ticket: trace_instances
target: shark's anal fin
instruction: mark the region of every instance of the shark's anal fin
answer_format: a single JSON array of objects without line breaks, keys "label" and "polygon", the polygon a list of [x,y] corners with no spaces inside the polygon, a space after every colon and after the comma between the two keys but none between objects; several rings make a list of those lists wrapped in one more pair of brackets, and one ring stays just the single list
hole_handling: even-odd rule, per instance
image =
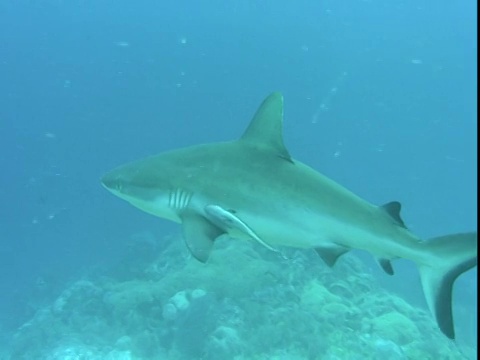
[{"label": "shark's anal fin", "polygon": [[281,253],[269,245],[264,241],[246,224],[233,213],[224,209],[220,206],[216,205],[208,205],[204,208],[207,218],[227,233],[234,234],[235,232],[240,233],[255,240],[268,249],[274,252]]},{"label": "shark's anal fin", "polygon": [[329,267],[333,267],[340,256],[344,254],[349,251],[349,249],[345,247],[337,245],[336,246],[320,247],[316,247],[315,250],[317,253],[322,259]]},{"label": "shark's anal fin", "polygon": [[401,203],[397,201],[393,201],[385,204],[379,207],[386,213],[394,220],[396,224],[404,228],[406,228],[406,226],[400,215],[401,207]]},{"label": "shark's anal fin", "polygon": [[181,215],[183,234],[183,236],[187,246],[193,256],[198,260],[204,263],[208,260],[215,239],[224,233],[224,231],[213,224],[202,216],[192,212],[185,212]]},{"label": "shark's anal fin", "polygon": [[390,260],[385,258],[378,258],[377,260],[381,268],[389,275],[394,275],[394,271]]}]

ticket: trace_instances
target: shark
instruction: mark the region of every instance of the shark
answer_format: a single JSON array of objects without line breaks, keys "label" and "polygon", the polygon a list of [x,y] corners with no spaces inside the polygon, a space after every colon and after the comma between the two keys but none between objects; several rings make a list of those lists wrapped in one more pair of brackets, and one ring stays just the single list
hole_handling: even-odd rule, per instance
[{"label": "shark", "polygon": [[390,261],[400,258],[412,260],[418,267],[427,305],[442,332],[450,339],[456,338],[452,310],[452,291],[455,280],[462,274],[477,265],[477,232],[469,232],[454,234],[423,240],[409,230],[400,216],[401,204],[395,201],[379,206],[370,203],[319,172],[291,157],[284,143],[283,136],[284,99],[281,93],[274,92],[263,101],[242,136],[232,141],[202,144],[165,152],[120,166],[105,174],[101,180],[103,186],[115,195],[147,213],[181,224],[183,238],[193,257],[206,264],[216,239],[225,235],[241,240],[253,240],[276,252],[282,246],[314,250],[328,266],[333,267],[338,258],[352,249],[365,250],[374,256],[383,270],[390,275],[395,274]]}]

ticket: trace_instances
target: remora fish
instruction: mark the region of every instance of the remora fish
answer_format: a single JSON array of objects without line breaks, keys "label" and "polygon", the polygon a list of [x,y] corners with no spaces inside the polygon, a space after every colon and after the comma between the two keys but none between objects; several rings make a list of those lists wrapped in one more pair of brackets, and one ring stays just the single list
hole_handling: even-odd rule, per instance
[{"label": "remora fish", "polygon": [[391,259],[402,258],[413,260],[418,266],[427,303],[441,330],[448,337],[454,339],[454,328],[452,314],[452,286],[457,277],[477,264],[477,232],[450,235],[422,241],[407,229],[400,216],[400,203],[393,202],[380,206],[372,205],[333,181],[291,157],[284,145],[282,133],[283,113],[283,96],[279,93],[273,93],[263,102],[242,137],[236,141],[199,145],[164,153],[121,166],[102,177],[102,184],[111,192],[147,213],[181,223],[186,244],[194,257],[203,262],[207,261],[215,239],[223,234],[242,239],[253,239],[270,248],[279,245],[301,248],[313,248],[328,265],[332,266],[341,255],[354,248],[369,251],[377,258],[382,268],[389,274],[393,274]]}]

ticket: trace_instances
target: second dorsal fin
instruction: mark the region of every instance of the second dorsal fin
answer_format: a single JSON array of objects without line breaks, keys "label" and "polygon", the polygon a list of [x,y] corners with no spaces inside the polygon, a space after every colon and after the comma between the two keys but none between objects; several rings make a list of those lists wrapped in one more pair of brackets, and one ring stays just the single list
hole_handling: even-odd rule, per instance
[{"label": "second dorsal fin", "polygon": [[380,206],[380,208],[388,214],[397,224],[398,225],[403,227],[406,228],[406,226],[400,215],[401,207],[401,203],[397,201],[393,201]]}]

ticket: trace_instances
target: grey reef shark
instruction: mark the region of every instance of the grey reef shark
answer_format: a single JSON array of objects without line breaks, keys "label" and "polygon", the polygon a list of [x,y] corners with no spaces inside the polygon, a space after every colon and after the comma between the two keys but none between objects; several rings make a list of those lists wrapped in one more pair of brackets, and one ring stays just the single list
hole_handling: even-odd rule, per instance
[{"label": "grey reef shark", "polygon": [[408,230],[400,216],[400,202],[391,202],[381,206],[373,205],[306,165],[292,158],[284,144],[282,132],[283,120],[283,96],[276,91],[267,97],[257,111],[243,135],[238,140],[193,146],[163,153],[121,166],[104,175],[101,182],[110,192],[146,212],[181,224],[184,240],[193,257],[206,263],[217,238],[225,234],[237,239],[252,239],[275,251],[275,247],[282,246],[315,250],[328,266],[332,267],[340,256],[352,249],[366,250],[372,254],[386,273],[393,275],[391,260],[402,258],[412,260],[418,267],[424,292],[428,306],[442,332],[451,340],[455,337],[452,313],[452,286],[457,277],[477,265],[477,232],[448,235],[426,240],[421,239]]}]

